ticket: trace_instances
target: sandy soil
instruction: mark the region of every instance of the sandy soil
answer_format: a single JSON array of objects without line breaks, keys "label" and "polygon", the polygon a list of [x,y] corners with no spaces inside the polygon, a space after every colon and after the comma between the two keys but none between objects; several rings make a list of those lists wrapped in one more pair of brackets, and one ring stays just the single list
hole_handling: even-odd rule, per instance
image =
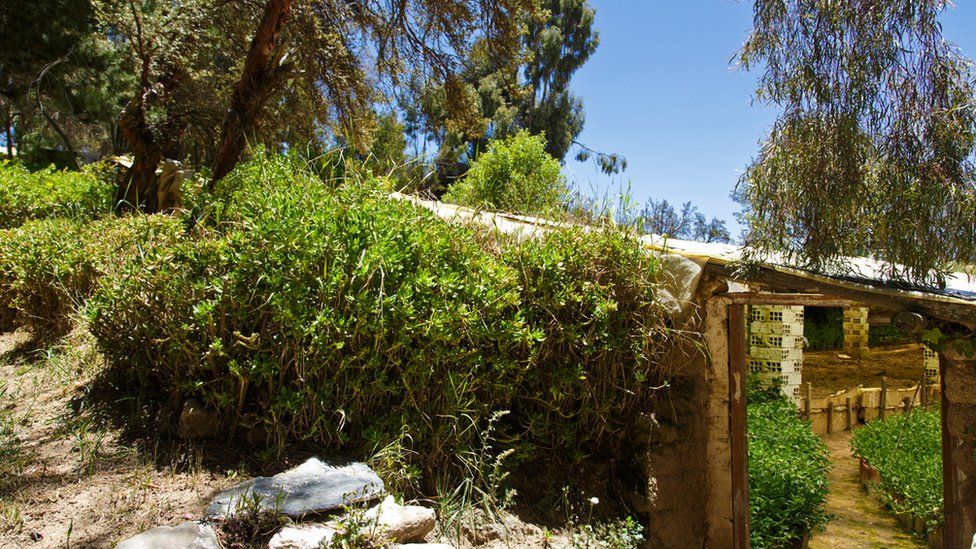
[{"label": "sandy soil", "polygon": [[927,546],[904,530],[893,516],[877,501],[862,490],[859,481],[858,461],[851,455],[850,448],[851,431],[843,431],[823,438],[829,449],[833,468],[829,474],[830,490],[827,502],[827,511],[833,516],[824,531],[815,533],[809,544],[810,549],[842,548],[859,549],[885,548],[890,549],[915,549]]},{"label": "sandy soil", "polygon": [[234,473],[207,471],[191,458],[185,467],[160,467],[145,452],[119,442],[118,433],[99,423],[86,411],[85,388],[91,376],[85,354],[92,353],[88,342],[78,342],[56,351],[31,350],[25,333],[0,334],[0,385],[5,417],[12,421],[14,439],[7,438],[7,447],[17,448],[15,459],[6,461],[0,473],[0,547],[109,547],[124,538],[159,524],[172,524],[197,516],[214,493],[235,482]]},{"label": "sandy soil", "polygon": [[825,397],[836,392],[861,385],[865,387],[880,387],[882,377],[886,377],[889,387],[902,388],[916,386],[923,375],[923,351],[920,345],[906,345],[891,349],[872,350],[870,357],[862,360],[851,358],[841,358],[842,351],[804,351],[803,381],[811,383],[814,398]]}]

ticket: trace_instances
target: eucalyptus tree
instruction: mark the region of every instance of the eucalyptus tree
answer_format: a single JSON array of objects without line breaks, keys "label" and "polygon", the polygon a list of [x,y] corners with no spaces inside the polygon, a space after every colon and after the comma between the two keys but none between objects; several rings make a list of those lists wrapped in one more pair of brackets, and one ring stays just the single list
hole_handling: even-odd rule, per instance
[{"label": "eucalyptus tree", "polygon": [[780,113],[759,153],[743,175],[737,190],[748,226],[747,241],[760,256],[772,251],[784,252],[795,263],[819,269],[831,266],[841,256],[868,252],[886,264],[890,277],[925,283],[936,283],[947,269],[976,260],[976,192],[973,161],[976,136],[973,74],[970,61],[943,37],[939,17],[949,4],[941,0],[849,0],[843,1],[755,0],[753,30],[739,54],[742,66],[761,70],[756,99],[779,107]]},{"label": "eucalyptus tree", "polygon": [[384,85],[397,87],[403,75],[413,72],[444,84],[446,109],[461,121],[470,121],[476,111],[459,80],[465,54],[479,43],[502,65],[515,63],[521,50],[519,39],[523,25],[523,15],[536,12],[536,0],[268,0],[256,29],[239,78],[232,93],[213,170],[212,183],[226,175],[240,159],[246,144],[245,137],[259,126],[272,99],[289,87],[299,88],[322,97],[323,115],[348,142],[363,148],[370,140],[374,105]]},{"label": "eucalyptus tree", "polygon": [[362,149],[367,146],[374,130],[374,108],[386,88],[398,85],[403,74],[419,71],[446,84],[449,110],[461,116],[474,110],[460,91],[457,75],[461,69],[463,55],[476,41],[484,42],[499,59],[515,60],[520,50],[521,14],[535,11],[535,0],[274,0],[238,2],[129,0],[125,2],[95,1],[100,24],[127,54],[133,74],[137,75],[137,89],[119,115],[119,126],[135,159],[130,178],[120,186],[119,203],[154,211],[154,171],[161,159],[190,157],[213,164],[211,185],[231,171],[250,144],[264,144],[274,148],[321,140],[327,131]]},{"label": "eucalyptus tree", "polygon": [[160,2],[152,0],[129,0],[123,2],[96,0],[94,4],[100,26],[124,57],[136,83],[132,92],[118,115],[118,125],[127,149],[133,156],[133,164],[126,179],[121,180],[116,198],[119,208],[132,208],[153,211],[157,210],[155,169],[163,158],[184,159],[192,148],[198,153],[217,139],[213,128],[219,126],[232,80],[232,71],[245,50],[247,27],[253,16],[244,2],[232,7],[228,2],[211,2],[207,0],[189,0],[178,2]]},{"label": "eucalyptus tree", "polygon": [[472,123],[459,123],[445,108],[444,88],[438,84],[414,78],[411,93],[400,101],[406,114],[407,130],[416,140],[433,142],[437,147],[437,160],[443,176],[450,179],[466,170],[469,163],[486,150],[489,140],[506,138],[522,130],[545,135],[547,153],[561,161],[575,148],[577,160],[585,161],[593,157],[606,173],[615,173],[626,167],[626,161],[621,155],[601,153],[577,141],[586,120],[582,98],[572,93],[570,85],[573,76],[592,56],[599,44],[599,35],[595,26],[595,12],[587,0],[544,0],[541,13],[524,15],[525,32],[521,38],[525,54],[517,66],[501,62],[487,49],[477,44],[468,52],[461,78],[466,93],[479,108],[479,117]]},{"label": "eucalyptus tree", "polygon": [[681,206],[680,211],[666,200],[657,201],[651,197],[637,215],[637,219],[643,232],[710,243],[731,243],[732,239],[724,220],[714,217],[710,220],[694,205],[690,202],[686,202]]},{"label": "eucalyptus tree", "polygon": [[131,81],[121,69],[120,60],[110,42],[98,30],[94,12],[89,0],[10,0],[0,4],[0,91],[3,105],[5,141],[16,145],[21,153],[31,157],[41,148],[61,148],[71,160],[78,149],[111,150],[116,143],[115,118],[123,96],[131,88]]}]

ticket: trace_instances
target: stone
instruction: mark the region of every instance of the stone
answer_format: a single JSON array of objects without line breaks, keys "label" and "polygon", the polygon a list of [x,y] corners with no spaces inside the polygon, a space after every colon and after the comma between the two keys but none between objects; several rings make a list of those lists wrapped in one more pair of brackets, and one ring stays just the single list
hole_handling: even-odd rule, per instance
[{"label": "stone", "polygon": [[242,497],[257,498],[259,507],[266,510],[274,510],[293,518],[299,518],[309,514],[328,512],[352,504],[372,501],[382,495],[384,488],[382,480],[365,464],[357,462],[342,466],[331,465],[316,458],[311,458],[299,466],[271,477],[258,477],[219,493],[207,508],[207,516],[224,518],[234,514]]},{"label": "stone", "polygon": [[454,549],[454,545],[443,543],[411,543],[409,544],[396,544],[392,546],[392,549]]},{"label": "stone", "polygon": [[325,543],[330,542],[336,533],[335,529],[325,526],[289,527],[284,528],[274,535],[269,542],[268,549],[318,549]]},{"label": "stone", "polygon": [[189,549],[219,549],[220,547],[215,531],[211,525],[203,522],[189,521],[174,527],[168,526],[157,527],[127,539],[117,545],[115,549],[170,549],[174,548]]},{"label": "stone", "polygon": [[420,506],[412,505],[405,506],[397,504],[391,495],[384,499],[382,503],[366,511],[365,516],[369,521],[374,522],[382,529],[383,533],[397,542],[421,541],[435,527],[436,517],[434,510]]},{"label": "stone", "polygon": [[209,437],[217,433],[220,425],[220,419],[218,414],[206,408],[202,402],[196,399],[190,399],[185,402],[179,418],[178,427],[178,432],[181,437],[188,439],[197,439]]}]

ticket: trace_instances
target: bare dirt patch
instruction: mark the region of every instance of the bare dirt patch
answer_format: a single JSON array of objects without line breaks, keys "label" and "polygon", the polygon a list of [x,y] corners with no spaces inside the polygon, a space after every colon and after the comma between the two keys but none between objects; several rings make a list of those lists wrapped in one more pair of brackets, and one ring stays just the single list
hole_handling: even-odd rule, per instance
[{"label": "bare dirt patch", "polygon": [[842,358],[843,351],[804,351],[803,381],[812,383],[812,391],[815,398],[826,397],[837,392],[861,385],[865,387],[880,387],[882,378],[887,378],[888,387],[903,388],[915,386],[920,382],[923,372],[923,351],[921,345],[913,344],[891,348],[871,350],[871,356],[865,359]]},{"label": "bare dirt patch", "polygon": [[85,387],[91,382],[96,356],[84,336],[69,338],[61,349],[31,349],[29,335],[19,332],[0,335],[0,377],[4,411],[12,425],[6,443],[16,454],[4,462],[0,482],[0,547],[105,547],[145,529],[161,524],[172,524],[198,515],[211,495],[237,481],[232,474],[204,469],[199,457],[186,459],[187,466],[160,467],[152,456],[123,441],[117,431],[101,423],[86,410]]}]

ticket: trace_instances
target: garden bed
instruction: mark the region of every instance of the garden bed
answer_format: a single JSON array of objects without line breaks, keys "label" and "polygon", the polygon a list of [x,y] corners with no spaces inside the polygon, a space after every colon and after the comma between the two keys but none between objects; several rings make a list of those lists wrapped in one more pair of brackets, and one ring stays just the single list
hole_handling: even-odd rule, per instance
[{"label": "garden bed", "polygon": [[750,389],[748,406],[750,538],[752,547],[785,548],[806,547],[810,532],[827,523],[828,517],[824,509],[828,490],[827,474],[830,466],[826,445],[810,430],[809,423],[799,418],[794,404],[780,395],[758,390],[753,385]]},{"label": "garden bed", "polygon": [[941,547],[941,527],[943,516],[941,452],[941,426],[939,410],[919,409],[893,416],[884,421],[874,422],[856,431],[851,444],[854,455],[860,459],[860,481],[868,492],[888,506],[903,525],[919,537],[927,539],[931,547]]},{"label": "garden bed", "polygon": [[[926,520],[909,512],[895,512],[894,516],[903,527],[917,536],[924,538],[931,549],[938,549],[944,547],[942,523],[934,525],[926,522]],[[884,505],[888,503],[888,497],[879,486],[882,481],[880,475],[862,456],[859,460],[860,474],[860,482],[865,491]]]}]

